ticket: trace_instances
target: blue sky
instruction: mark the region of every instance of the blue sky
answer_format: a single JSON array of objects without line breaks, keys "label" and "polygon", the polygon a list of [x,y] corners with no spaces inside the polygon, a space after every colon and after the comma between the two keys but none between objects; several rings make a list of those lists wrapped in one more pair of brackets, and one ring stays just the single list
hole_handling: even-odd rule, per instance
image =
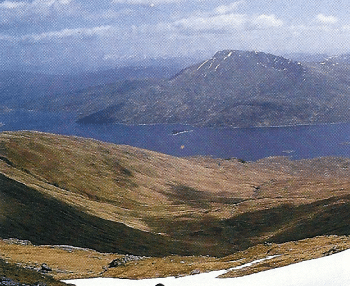
[{"label": "blue sky", "polygon": [[296,52],[337,54],[350,52],[350,4],[348,0],[319,1],[281,0],[245,0],[239,1],[211,0],[56,0],[0,0],[0,61],[2,68],[15,65],[50,66],[53,70],[57,66],[68,66],[96,68],[100,66],[112,66],[128,59],[135,58],[210,55],[219,50],[228,49],[256,50],[278,54]]}]

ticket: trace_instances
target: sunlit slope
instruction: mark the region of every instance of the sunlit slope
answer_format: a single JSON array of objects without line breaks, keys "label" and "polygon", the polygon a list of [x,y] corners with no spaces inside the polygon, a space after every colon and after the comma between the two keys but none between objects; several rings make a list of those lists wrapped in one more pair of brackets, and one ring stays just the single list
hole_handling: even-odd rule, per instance
[{"label": "sunlit slope", "polygon": [[269,158],[255,162],[244,162],[235,159],[227,160],[207,158],[179,158],[127,146],[120,146],[87,139],[32,132],[5,132],[0,135],[1,213],[0,237],[15,237],[42,244],[70,244],[106,251],[151,255],[182,254],[208,254],[221,256],[267,241],[281,242],[324,234],[349,234],[350,160],[343,158],[327,158],[297,161],[290,161],[285,158]]},{"label": "sunlit slope", "polygon": [[[33,245],[26,241],[11,239],[0,240],[0,253],[4,254],[6,262],[13,264],[20,265],[25,268],[40,269],[43,262],[53,270],[48,273],[52,277],[59,280],[99,277],[113,277],[139,279],[173,276],[177,277],[225,269],[233,269],[220,277],[238,277],[303,261],[330,255],[350,248],[350,236],[334,236],[320,236],[281,244],[269,243],[260,244],[224,257],[198,256],[183,256],[173,255],[165,257],[146,257],[122,255],[113,253],[101,253],[93,250],[63,246],[46,245],[42,246]],[[117,267],[109,267],[111,261],[115,260],[120,261],[126,261]]]}]

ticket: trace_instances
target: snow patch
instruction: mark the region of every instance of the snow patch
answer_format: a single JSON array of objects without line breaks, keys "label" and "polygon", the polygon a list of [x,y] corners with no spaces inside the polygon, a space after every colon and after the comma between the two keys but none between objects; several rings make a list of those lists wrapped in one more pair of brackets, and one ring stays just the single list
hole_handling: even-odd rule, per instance
[{"label": "snow patch", "polygon": [[210,60],[207,60],[201,64],[197,69],[198,70],[208,62]]},{"label": "snow patch", "polygon": [[[223,274],[228,270],[223,270],[177,278],[173,277],[149,279],[138,280],[109,278],[97,278],[87,279],[67,280],[63,282],[74,284],[78,286],[96,286],[100,285],[107,286],[154,286],[159,283],[169,286],[186,285],[197,286],[210,286],[214,285],[219,286],[249,286],[253,285],[266,286],[317,286],[321,285],[344,286],[350,285],[350,249],[342,252],[328,256],[270,270],[238,278],[216,278],[220,275]],[[257,263],[267,259],[268,257],[262,260],[250,262],[250,264]],[[239,267],[248,267],[248,264],[246,264]]]},{"label": "snow patch", "polygon": [[224,61],[225,60],[232,55],[233,52],[231,50],[231,53],[230,51],[228,55],[224,57]]}]

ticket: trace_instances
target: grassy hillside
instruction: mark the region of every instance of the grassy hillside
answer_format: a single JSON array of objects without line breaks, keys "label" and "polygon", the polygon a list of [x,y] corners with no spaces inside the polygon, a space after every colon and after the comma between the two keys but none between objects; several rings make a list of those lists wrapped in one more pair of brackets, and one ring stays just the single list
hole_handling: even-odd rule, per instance
[{"label": "grassy hillside", "polygon": [[95,249],[104,252],[113,252],[152,256],[162,256],[172,254],[225,256],[261,243],[284,242],[322,235],[350,235],[350,169],[350,158],[324,158],[309,160],[291,161],[286,158],[269,158],[253,162],[245,162],[235,159],[226,160],[203,157],[193,158],[179,158],[127,146],[120,146],[87,139],[32,132],[5,132],[0,134],[0,188],[1,192],[0,237],[5,238],[13,237],[30,240],[36,244],[67,244]]},{"label": "grassy hillside", "polygon": [[62,286],[68,285],[67,284],[56,280],[50,276],[40,273],[37,271],[29,269],[24,269],[26,268],[20,266],[13,263],[9,263],[8,261],[0,259],[0,285],[9,285],[13,286],[32,285]]},{"label": "grassy hillside", "polygon": [[1,195],[0,196],[2,203],[0,236],[7,238],[14,237],[28,239],[38,244],[61,244],[92,248],[101,251],[109,251],[123,253],[135,253],[153,255],[155,256],[159,255],[170,254],[183,246],[172,241],[166,238],[161,238],[156,235],[141,231],[128,227],[123,224],[102,219],[98,217],[87,214],[54,198],[50,197],[24,185],[16,182],[0,174]]},{"label": "grassy hillside", "polygon": [[[40,273],[43,264],[52,270],[45,274],[60,280],[94,277],[113,277],[137,279],[173,276],[180,276],[231,268],[271,256],[275,256],[267,261],[256,262],[250,266],[230,271],[222,276],[227,277],[236,277],[307,260],[334,254],[350,247],[350,240],[348,236],[320,236],[318,237],[278,244],[270,243],[260,244],[221,258],[206,256],[185,256],[173,255],[165,257],[151,257],[137,256],[133,257],[110,253],[102,253],[89,249],[77,248],[68,246],[52,245],[39,246],[33,245],[29,242],[14,239],[0,240],[0,256],[8,263],[0,265],[11,265],[15,264],[19,267],[32,271],[33,275],[37,272],[35,276],[48,277]],[[111,261],[119,261],[121,265],[111,267]],[[0,269],[0,276],[5,274]],[[27,279],[31,276],[26,275]]]}]

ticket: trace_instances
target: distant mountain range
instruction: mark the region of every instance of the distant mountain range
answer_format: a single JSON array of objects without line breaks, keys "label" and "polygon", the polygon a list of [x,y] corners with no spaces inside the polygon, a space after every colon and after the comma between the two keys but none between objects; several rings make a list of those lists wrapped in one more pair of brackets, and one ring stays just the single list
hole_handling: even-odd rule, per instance
[{"label": "distant mountain range", "polygon": [[[91,111],[85,110],[78,122],[99,124],[116,122],[132,124],[177,123],[210,126],[230,126],[239,127],[292,125],[325,123],[349,121],[350,95],[350,66],[346,56],[329,58],[325,62],[303,64],[286,58],[260,52],[226,50],[217,53],[210,59],[184,69],[172,78],[143,85],[138,85],[134,83],[125,83],[133,85],[119,93],[116,86],[108,98],[108,102],[103,109],[97,109],[95,104],[90,104]],[[92,101],[105,98],[105,86],[99,89],[87,90],[79,95],[86,98],[86,93],[91,95]],[[72,98],[78,99],[77,95],[71,94]]]},{"label": "distant mountain range", "polygon": [[92,72],[85,72],[78,74],[57,74],[57,75],[15,70],[6,70],[0,71],[0,110],[6,108],[29,108],[33,109],[44,108],[49,109],[55,100],[61,101],[67,95],[71,95],[83,90],[97,86],[122,82],[126,80],[155,79],[159,79],[171,77],[184,67],[183,63],[179,62],[174,62],[173,64],[161,65],[161,63],[153,63],[153,65],[128,66],[100,71]]},{"label": "distant mountain range", "polygon": [[77,75],[48,75],[35,73],[12,71],[4,71],[0,73],[0,113],[12,108],[20,108],[49,111],[69,111],[77,114],[79,123],[86,124],[124,123],[129,124],[176,123],[208,126],[232,126],[236,127],[275,126],[345,122],[350,120],[350,55],[328,57],[324,55],[291,55],[291,58],[304,58],[308,62],[300,62],[275,55],[251,51],[224,50],[216,53],[212,58],[184,68],[185,62],[176,61],[153,62],[148,66],[131,66],[90,73],[84,73]]}]

